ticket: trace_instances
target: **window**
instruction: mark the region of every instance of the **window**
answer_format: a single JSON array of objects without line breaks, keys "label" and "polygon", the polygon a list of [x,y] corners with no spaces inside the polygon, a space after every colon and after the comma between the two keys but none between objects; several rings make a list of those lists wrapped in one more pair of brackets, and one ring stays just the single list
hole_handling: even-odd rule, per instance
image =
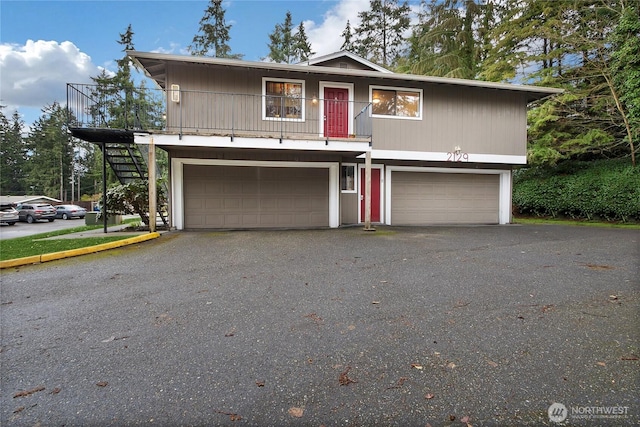
[{"label": "window", "polygon": [[394,117],[414,119],[421,119],[422,113],[422,90],[416,89],[377,87],[372,86],[370,89],[373,116],[388,117]]},{"label": "window", "polygon": [[263,78],[263,119],[271,119],[300,121],[304,120],[304,81],[294,80],[288,80],[272,78]]},{"label": "window", "polygon": [[343,164],[341,167],[341,175],[340,179],[341,185],[341,191],[345,193],[356,193],[355,176],[355,164]]}]

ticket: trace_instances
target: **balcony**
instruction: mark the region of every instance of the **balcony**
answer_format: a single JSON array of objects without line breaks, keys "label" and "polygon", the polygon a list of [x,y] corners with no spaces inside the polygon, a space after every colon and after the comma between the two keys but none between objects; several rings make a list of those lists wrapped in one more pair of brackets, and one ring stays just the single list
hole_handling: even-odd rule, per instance
[{"label": "balcony", "polygon": [[222,136],[231,138],[240,137],[299,140],[312,140],[354,142],[371,142],[372,127],[371,104],[366,102],[327,100],[316,98],[287,97],[198,91],[148,89],[143,87],[116,88],[97,85],[67,84],[68,125],[71,131],[112,130],[111,134],[119,133],[131,134],[135,131],[178,136],[179,140],[185,135]]}]

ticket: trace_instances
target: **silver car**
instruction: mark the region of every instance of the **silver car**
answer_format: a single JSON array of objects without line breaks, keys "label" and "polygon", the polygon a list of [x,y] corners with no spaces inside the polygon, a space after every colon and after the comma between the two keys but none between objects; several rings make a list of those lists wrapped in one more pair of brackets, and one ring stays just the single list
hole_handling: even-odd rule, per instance
[{"label": "silver car", "polygon": [[39,220],[47,220],[52,223],[55,219],[56,213],[56,209],[52,205],[43,203],[25,203],[23,204],[19,204],[16,208],[18,211],[20,221],[25,221],[30,224]]},{"label": "silver car", "polygon": [[10,204],[2,204],[0,207],[0,223],[2,223],[10,225],[14,225],[19,220],[18,211]]},{"label": "silver car", "polygon": [[56,218],[60,218],[66,220],[74,218],[78,218],[83,219],[86,215],[86,209],[80,206],[74,205],[55,205],[56,213]]}]

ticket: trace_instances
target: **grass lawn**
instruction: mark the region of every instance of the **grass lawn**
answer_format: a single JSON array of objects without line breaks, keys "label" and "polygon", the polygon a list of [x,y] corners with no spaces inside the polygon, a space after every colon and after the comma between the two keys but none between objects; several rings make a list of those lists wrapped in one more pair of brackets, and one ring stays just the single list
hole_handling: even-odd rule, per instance
[{"label": "grass lawn", "polygon": [[573,220],[561,218],[530,217],[513,217],[513,223],[518,224],[551,224],[564,225],[585,226],[611,228],[640,229],[640,223],[626,223],[583,220]]},{"label": "grass lawn", "polygon": [[46,238],[100,228],[102,226],[83,226],[75,228],[60,230],[29,236],[10,239],[4,239],[0,240],[0,260],[7,260],[68,250],[81,248],[124,239],[132,236],[124,235],[112,235],[76,238],[77,239],[69,238],[50,240],[41,240]]}]

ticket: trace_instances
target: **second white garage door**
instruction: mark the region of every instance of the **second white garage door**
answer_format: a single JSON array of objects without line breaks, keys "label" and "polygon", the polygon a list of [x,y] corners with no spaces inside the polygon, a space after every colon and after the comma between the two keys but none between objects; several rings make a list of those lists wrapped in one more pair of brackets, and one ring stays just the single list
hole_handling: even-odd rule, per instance
[{"label": "second white garage door", "polygon": [[396,225],[460,224],[493,224],[499,222],[499,189],[500,179],[498,174],[472,174],[450,173],[414,172],[393,171],[391,177],[391,224]]},{"label": "second white garage door", "polygon": [[184,223],[186,229],[209,228],[253,228],[276,227],[316,227],[329,225],[329,170],[324,168],[296,168],[274,167],[233,166],[184,165]]}]

